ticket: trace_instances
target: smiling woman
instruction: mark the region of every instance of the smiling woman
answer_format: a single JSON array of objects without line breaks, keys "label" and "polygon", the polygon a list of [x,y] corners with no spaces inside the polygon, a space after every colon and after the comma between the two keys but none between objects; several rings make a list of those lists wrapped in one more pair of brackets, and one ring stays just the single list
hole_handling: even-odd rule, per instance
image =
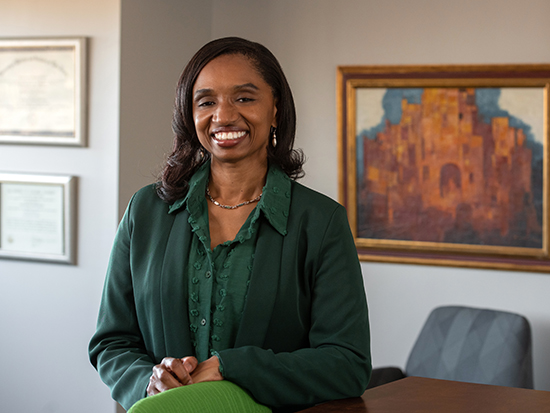
[{"label": "smiling woman", "polygon": [[[218,164],[228,162],[237,163],[245,170],[236,174],[246,173],[252,176],[264,175],[267,167],[267,149],[270,130],[277,128],[275,99],[270,87],[262,78],[249,59],[241,55],[223,55],[209,62],[200,73],[194,85],[193,115],[198,138],[202,146],[210,153],[213,168],[218,168]],[[227,185],[219,185],[218,190],[226,189]],[[237,194],[246,198],[247,194]]]},{"label": "smiling woman", "polygon": [[295,182],[302,174],[303,154],[293,149],[295,130],[295,108],[288,83],[277,60],[264,46],[239,38],[223,38],[205,45],[190,61],[178,82],[173,124],[175,136],[173,152],[169,155],[159,183],[144,188],[134,195],[117,232],[104,289],[97,330],[90,344],[90,359],[118,401],[127,409],[144,396],[198,383],[227,380],[247,391],[257,402],[276,410],[295,411],[323,401],[361,395],[367,385],[371,370],[367,306],[361,272],[345,209],[334,201]]}]

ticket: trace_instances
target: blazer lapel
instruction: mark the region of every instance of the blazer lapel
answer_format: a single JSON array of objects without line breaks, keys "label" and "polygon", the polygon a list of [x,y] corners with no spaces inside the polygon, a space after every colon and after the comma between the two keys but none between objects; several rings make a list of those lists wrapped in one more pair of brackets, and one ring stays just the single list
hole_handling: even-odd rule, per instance
[{"label": "blazer lapel", "polygon": [[267,330],[277,295],[280,273],[283,241],[284,237],[280,234],[267,222],[262,222],[257,241],[254,263],[251,276],[251,280],[243,314],[236,338],[235,346],[239,347],[247,345],[263,346]]},{"label": "blazer lapel", "polygon": [[188,294],[187,261],[184,257],[188,257],[192,233],[188,227],[188,213],[185,209],[176,214],[173,223],[168,240],[162,267],[161,279],[162,321],[166,350],[165,354],[175,357],[182,357],[192,355],[195,351],[190,342],[189,335],[189,323],[187,298]]}]

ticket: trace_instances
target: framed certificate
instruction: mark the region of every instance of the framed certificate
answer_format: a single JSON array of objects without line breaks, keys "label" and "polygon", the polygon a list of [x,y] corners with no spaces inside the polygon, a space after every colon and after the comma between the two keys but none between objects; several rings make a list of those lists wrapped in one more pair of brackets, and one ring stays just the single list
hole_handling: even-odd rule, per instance
[{"label": "framed certificate", "polygon": [[50,261],[71,264],[75,264],[76,258],[75,250],[76,210],[76,178],[71,176],[14,174],[8,173],[0,173],[0,258],[11,258],[29,260]]},{"label": "framed certificate", "polygon": [[85,146],[86,142],[86,38],[50,38],[48,39],[0,39],[0,143],[54,145]]}]

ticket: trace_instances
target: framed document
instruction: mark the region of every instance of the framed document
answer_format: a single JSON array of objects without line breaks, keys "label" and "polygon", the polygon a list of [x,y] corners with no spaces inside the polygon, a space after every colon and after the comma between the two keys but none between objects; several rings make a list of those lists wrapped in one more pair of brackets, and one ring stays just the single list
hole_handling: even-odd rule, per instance
[{"label": "framed document", "polygon": [[50,261],[71,264],[75,264],[76,258],[75,250],[76,210],[76,178],[71,176],[14,174],[8,173],[0,173],[0,258],[11,258],[29,260]]},{"label": "framed document", "polygon": [[52,38],[50,39],[0,39],[0,143],[85,146],[86,142],[86,38]]}]

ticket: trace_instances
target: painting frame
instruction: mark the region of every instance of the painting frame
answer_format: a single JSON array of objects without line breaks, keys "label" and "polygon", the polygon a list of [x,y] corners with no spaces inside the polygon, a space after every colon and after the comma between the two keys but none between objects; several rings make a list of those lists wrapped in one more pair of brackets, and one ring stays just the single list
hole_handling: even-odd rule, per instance
[{"label": "painting frame", "polygon": [[87,145],[87,37],[49,37],[47,38],[0,38],[0,144],[53,145],[83,147]]},{"label": "painting frame", "polygon": [[[548,199],[549,173],[548,163],[550,135],[550,64],[523,64],[519,65],[356,66],[338,66],[337,71],[337,103],[339,179],[339,201],[347,208],[350,224],[360,260],[367,261],[496,269],[546,272],[550,270]],[[411,107],[420,114],[423,125],[434,123],[434,119],[426,119],[426,107],[430,95],[452,94],[454,101],[463,94],[477,105],[478,96],[483,96],[482,92],[495,91],[519,93],[523,90],[534,91],[542,97],[536,113],[541,113],[540,125],[542,140],[536,152],[541,157],[540,164],[541,181],[537,193],[542,205],[538,204],[537,215],[539,225],[533,246],[489,244],[484,241],[469,242],[419,241],[409,234],[403,239],[393,236],[363,235],[369,231],[367,223],[377,222],[376,226],[382,228],[381,234],[406,233],[389,219],[393,210],[383,212],[380,226],[373,216],[371,205],[364,199],[372,199],[377,191],[371,184],[370,171],[365,173],[370,148],[392,147],[389,129],[397,127],[386,118],[386,130],[372,128],[369,135],[360,136],[358,119],[369,105],[357,105],[357,95],[364,96],[384,94],[384,117],[388,112],[389,103],[398,108],[398,97],[388,100],[387,95],[395,95],[399,91],[419,91],[418,107],[411,103]],[[377,190],[387,202],[394,196],[386,181],[385,192]],[[476,137],[483,146],[482,155],[489,159],[484,137]],[[402,98],[403,110],[408,110],[409,102]],[[414,193],[418,199],[425,199],[418,191]],[[357,150],[361,142],[369,142],[365,145]],[[380,169],[374,168],[375,177]]]},{"label": "painting frame", "polygon": [[0,258],[57,263],[75,265],[77,260],[77,177],[70,175],[60,175],[0,172]]}]

